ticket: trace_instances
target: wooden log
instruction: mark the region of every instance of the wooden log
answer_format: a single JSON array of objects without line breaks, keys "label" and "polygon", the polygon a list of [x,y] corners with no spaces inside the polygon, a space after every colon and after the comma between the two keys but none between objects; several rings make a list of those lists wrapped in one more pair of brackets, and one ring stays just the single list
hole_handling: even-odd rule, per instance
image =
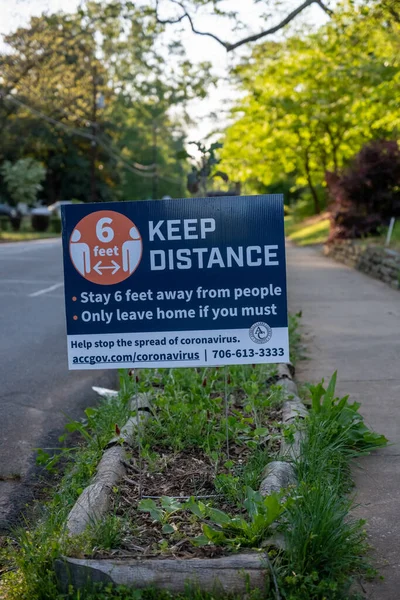
[{"label": "wooden log", "polygon": [[91,484],[85,488],[69,514],[66,524],[66,535],[71,536],[82,534],[87,526],[100,520],[109,510],[111,499],[112,489],[126,474],[126,469],[124,465],[126,452],[123,444],[133,445],[137,434],[137,426],[150,417],[150,412],[144,409],[150,409],[150,394],[138,394],[138,398],[131,399],[131,410],[142,409],[136,416],[130,418],[122,428],[120,434],[110,441],[98,465],[96,474]]},{"label": "wooden log", "polygon": [[126,473],[126,471],[122,461],[125,459],[125,449],[121,446],[115,446],[106,450],[97,468],[97,472],[92,484],[86,487],[82,492],[68,516],[66,524],[66,532],[68,536],[78,535],[82,533],[88,525],[100,520],[109,510],[113,485],[119,482]]},{"label": "wooden log", "polygon": [[291,379],[293,379],[295,374],[295,368],[293,364],[289,363],[279,363],[277,366],[277,373],[279,377],[287,377]]},{"label": "wooden log", "polygon": [[183,593],[188,586],[199,587],[202,591],[244,594],[250,589],[266,590],[268,582],[267,565],[262,553],[256,553],[252,552],[212,559],[142,559],[118,560],[108,559],[100,560],[65,558],[55,560],[54,567],[60,587],[63,591],[67,591],[69,585],[73,585],[75,589],[81,589],[95,582],[112,583],[116,585],[123,585],[138,589],[154,588],[167,590],[174,593]]},{"label": "wooden log", "polygon": [[272,493],[277,493],[297,483],[294,467],[291,463],[283,461],[273,461],[265,467],[262,476],[262,481],[260,485],[259,491],[261,495],[266,496]]},{"label": "wooden log", "polygon": [[136,401],[136,395],[130,401],[130,407],[131,411],[136,413],[137,408],[139,409],[139,413],[132,417],[131,416],[121,429],[119,435],[111,439],[107,446],[110,447],[117,444],[124,443],[128,444],[130,446],[134,446],[137,439],[137,426],[144,424],[151,414],[151,407],[150,394],[140,393]]},{"label": "wooden log", "polygon": [[280,386],[284,389],[286,393],[295,396],[297,396],[297,387],[296,383],[292,380],[288,378],[284,378],[282,379],[278,379],[275,384],[275,385]]},{"label": "wooden log", "polygon": [[297,429],[293,435],[293,441],[288,441],[283,438],[281,442],[280,455],[282,460],[293,461],[298,461],[301,455],[301,449],[303,441],[305,437],[305,431],[301,429]]},{"label": "wooden log", "polygon": [[282,422],[285,423],[289,422],[298,418],[303,418],[307,417],[308,413],[307,409],[298,397],[296,397],[292,400],[288,400],[283,403],[282,412]]}]

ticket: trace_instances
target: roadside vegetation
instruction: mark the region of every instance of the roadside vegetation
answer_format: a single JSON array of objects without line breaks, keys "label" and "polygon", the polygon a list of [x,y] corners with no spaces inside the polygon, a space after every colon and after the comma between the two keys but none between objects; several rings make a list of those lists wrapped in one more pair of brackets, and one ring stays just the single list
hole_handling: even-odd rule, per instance
[{"label": "roadside vegetation", "polygon": [[61,234],[52,233],[48,232],[39,233],[39,232],[28,231],[8,232],[0,231],[0,242],[14,242],[35,240],[42,239],[47,239],[57,237]]},{"label": "roadside vegetation", "polygon": [[[328,239],[330,231],[330,224],[329,213],[323,213],[320,215],[312,216],[299,221],[290,215],[285,217],[285,235],[291,241],[300,246],[313,245],[318,245],[326,243]],[[366,243],[382,247],[386,247],[386,241],[388,230],[388,226],[381,226],[379,230],[378,234],[372,237],[364,237],[359,240],[360,243]],[[388,249],[400,251],[400,219],[396,219]]]},{"label": "roadside vegetation", "polygon": [[288,239],[301,246],[322,244],[326,242],[329,234],[330,223],[328,214],[323,212],[323,214],[307,218],[301,221],[297,221],[291,216],[285,216],[285,234]]},{"label": "roadside vegetation", "polygon": [[[295,465],[299,486],[280,494],[263,498],[257,493],[262,469],[268,461],[275,458],[279,442],[277,416],[282,399],[282,390],[273,385],[274,365],[247,366],[229,368],[227,383],[230,402],[228,421],[230,457],[227,456],[225,429],[227,425],[222,400],[225,386],[224,369],[180,369],[161,372],[142,371],[133,377],[124,371],[120,376],[120,394],[116,398],[103,399],[96,408],[87,408],[85,420],[68,424],[67,432],[79,433],[81,441],[76,447],[66,447],[54,456],[39,450],[38,459],[48,470],[63,474],[48,502],[37,509],[35,525],[27,524],[11,535],[2,550],[3,560],[0,595],[12,600],[144,599],[170,599],[214,600],[220,596],[192,590],[183,595],[107,587],[71,591],[65,596],[58,592],[51,562],[63,552],[82,556],[106,556],[111,550],[116,556],[120,547],[126,552],[134,537],[135,545],[147,544],[149,555],[168,555],[169,549],[181,543],[182,555],[203,556],[234,552],[247,548],[261,551],[268,557],[269,589],[248,594],[251,600],[280,598],[286,600],[343,600],[351,598],[350,587],[355,575],[369,573],[365,558],[366,545],[363,523],[350,518],[351,495],[350,459],[386,444],[385,438],[369,431],[358,411],[360,406],[335,397],[335,375],[325,391],[322,384],[309,388],[310,415],[303,424],[305,430],[301,458]],[[67,515],[79,495],[92,478],[105,445],[131,414],[128,401],[137,390],[149,391],[149,385],[155,394],[157,412],[144,431],[142,460],[151,484],[161,491],[162,499],[142,499],[133,510],[135,491],[126,480],[115,491],[114,509],[101,523],[92,526],[81,536],[65,544],[61,536]],[[162,458],[167,456],[184,480],[189,498],[179,500],[176,485],[183,486],[168,468],[168,460],[164,460],[164,473],[157,479]],[[291,317],[292,360],[296,360],[302,352],[297,317]],[[285,551],[264,542],[277,530],[285,539]],[[291,425],[280,432],[288,439],[295,434]],[[139,543],[138,524],[144,532],[146,522],[153,534],[144,533]],[[197,459],[195,477],[187,468]],[[214,489],[219,497],[200,499],[197,495],[212,495]],[[134,451],[130,463],[134,472],[137,456]],[[123,503],[129,498],[129,510]]]},{"label": "roadside vegetation", "polygon": [[58,218],[51,221],[47,231],[35,231],[32,225],[30,217],[26,217],[22,218],[18,230],[13,229],[8,219],[4,217],[0,217],[0,242],[7,242],[26,241],[38,239],[43,239],[60,236],[61,232],[61,223]]}]

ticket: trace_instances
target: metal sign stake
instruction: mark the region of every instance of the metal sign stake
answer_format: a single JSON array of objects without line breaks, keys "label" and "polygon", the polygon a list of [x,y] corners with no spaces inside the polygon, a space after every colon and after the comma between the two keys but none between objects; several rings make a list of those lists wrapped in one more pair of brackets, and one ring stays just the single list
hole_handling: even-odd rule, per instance
[{"label": "metal sign stake", "polygon": [[138,449],[139,483],[139,499],[142,499],[142,452],[141,429],[140,416],[139,409],[138,394],[137,377],[135,372],[133,376],[134,378],[134,392],[136,404],[136,411],[137,429]]},{"label": "metal sign stake", "polygon": [[228,366],[225,365],[224,370],[224,377],[225,381],[224,392],[225,416],[226,424],[226,446],[227,460],[230,460],[229,441],[229,427],[228,418],[229,414],[228,393]]}]

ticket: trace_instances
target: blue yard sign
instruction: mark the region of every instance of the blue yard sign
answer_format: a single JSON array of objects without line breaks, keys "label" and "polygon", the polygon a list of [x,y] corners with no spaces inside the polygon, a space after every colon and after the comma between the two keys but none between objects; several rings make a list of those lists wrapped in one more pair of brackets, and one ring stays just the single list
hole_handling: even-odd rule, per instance
[{"label": "blue yard sign", "polygon": [[280,194],[259,196],[199,198],[153,201],[65,205],[62,210],[65,290],[69,369],[97,369],[127,367],[170,367],[289,362],[283,198]]}]

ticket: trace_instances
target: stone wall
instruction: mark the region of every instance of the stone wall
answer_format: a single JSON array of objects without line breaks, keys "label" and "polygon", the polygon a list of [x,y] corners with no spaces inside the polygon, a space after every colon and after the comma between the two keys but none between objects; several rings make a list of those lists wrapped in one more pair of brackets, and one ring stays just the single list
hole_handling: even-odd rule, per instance
[{"label": "stone wall", "polygon": [[352,240],[345,240],[338,242],[324,245],[324,254],[351,267],[355,268],[373,277],[383,281],[395,289],[400,289],[400,253],[396,251]]}]

